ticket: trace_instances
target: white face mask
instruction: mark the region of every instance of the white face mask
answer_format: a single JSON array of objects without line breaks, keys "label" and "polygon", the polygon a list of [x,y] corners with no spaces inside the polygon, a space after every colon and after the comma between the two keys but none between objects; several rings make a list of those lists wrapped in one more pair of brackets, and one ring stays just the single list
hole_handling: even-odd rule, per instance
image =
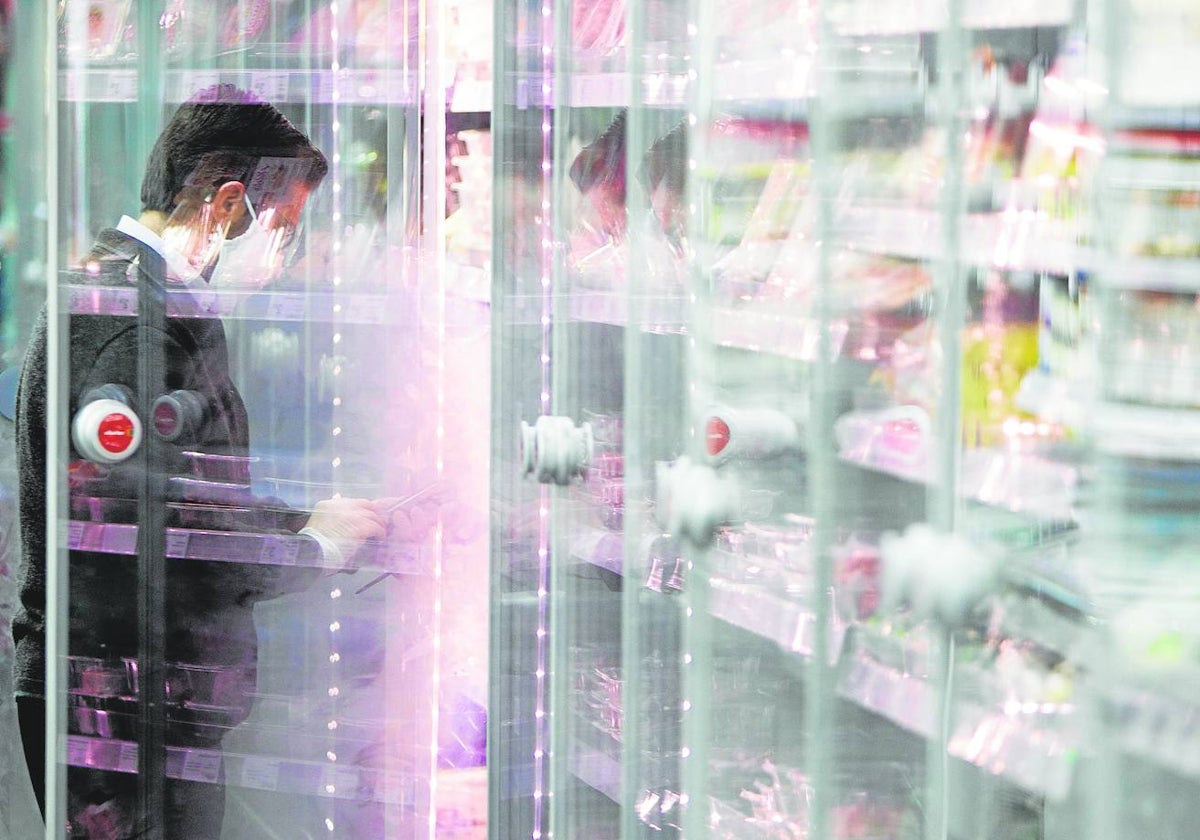
[{"label": "white face mask", "polygon": [[245,232],[222,243],[209,283],[214,286],[249,288],[261,288],[277,279],[287,265],[292,252],[296,232],[289,224],[275,225],[271,224],[277,209],[271,207],[260,215],[256,214],[248,198],[244,198],[251,220]]},{"label": "white face mask", "polygon": [[168,283],[179,283],[189,287],[193,285],[203,277],[203,271],[195,266],[178,250],[168,245],[164,253],[166,263]]},{"label": "white face mask", "polygon": [[185,215],[186,223],[169,223],[162,233],[163,253],[167,269],[167,281],[191,285],[202,279],[206,270],[213,262],[223,245],[228,226],[217,224],[213,218],[211,205],[205,203],[196,212]]}]

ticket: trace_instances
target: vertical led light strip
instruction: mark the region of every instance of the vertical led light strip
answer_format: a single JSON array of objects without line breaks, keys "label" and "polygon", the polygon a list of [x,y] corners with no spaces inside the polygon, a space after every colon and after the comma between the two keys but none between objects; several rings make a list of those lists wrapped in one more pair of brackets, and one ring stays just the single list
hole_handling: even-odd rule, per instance
[{"label": "vertical led light strip", "polygon": [[[340,487],[341,459],[337,452],[337,439],[341,433],[340,421],[343,383],[339,353],[344,319],[343,306],[338,295],[342,282],[341,238],[339,232],[342,226],[342,178],[340,106],[340,34],[341,2],[334,0],[330,5],[331,28],[330,33],[330,83],[331,99],[330,110],[332,151],[330,161],[332,239],[331,244],[331,281],[334,291],[332,322],[334,348],[331,357],[332,412],[331,479],[333,488]],[[325,775],[323,791],[330,803],[324,823],[330,837],[337,837],[338,827],[335,820],[339,775],[337,744],[340,659],[339,634],[341,626],[337,617],[342,591],[339,585],[331,583],[329,591],[329,680],[328,693],[330,714],[326,725],[330,738],[325,758],[329,763]]]},{"label": "vertical led light strip", "polygon": [[818,334],[815,360],[811,366],[806,468],[809,502],[816,525],[812,540],[814,619],[813,653],[804,667],[805,695],[803,718],[807,773],[815,782],[810,830],[816,838],[830,836],[834,822],[832,812],[836,797],[837,737],[836,674],[826,654],[830,646],[831,623],[834,617],[827,593],[834,587],[834,551],[842,501],[835,462],[838,372],[835,367],[835,263],[838,199],[843,171],[837,162],[843,143],[838,105],[851,95],[838,69],[840,36],[831,10],[823,3],[804,11],[817,17],[807,19],[810,30],[815,25],[817,53],[809,75],[795,92],[802,112],[811,105],[808,123],[810,143],[810,189],[816,203],[812,221],[816,287],[813,308]]},{"label": "vertical led light strip", "polygon": [[[541,11],[541,100],[542,104],[541,141],[541,203],[539,221],[541,266],[540,279],[542,298],[541,321],[541,373],[540,414],[551,415],[553,271],[553,245],[554,233],[551,197],[553,188],[552,169],[553,148],[552,129],[554,94],[552,82],[554,52],[553,45],[554,37],[553,0],[543,0]],[[537,599],[534,782],[532,840],[541,840],[544,815],[545,771],[548,747],[547,690],[549,590],[551,581],[549,546],[550,540],[549,491],[544,487],[540,490],[539,513],[539,562]]]},{"label": "vertical led light strip", "polygon": [[[435,476],[440,483],[444,476],[445,417],[446,291],[445,233],[446,163],[446,82],[443,73],[445,19],[444,4],[441,0],[428,0],[418,8],[420,30],[424,37],[424,49],[418,51],[419,96],[416,107],[423,107],[423,134],[418,140],[424,153],[417,157],[424,161],[423,182],[426,186],[420,197],[424,215],[423,240],[419,253],[427,265],[432,264],[436,280],[434,305],[435,323],[436,407]],[[430,709],[429,795],[428,834],[430,840],[437,837],[437,810],[438,788],[443,596],[442,588],[444,536],[442,516],[439,508],[433,536],[433,649],[429,695]],[[407,23],[411,18],[405,14],[406,43],[418,33],[408,31]]]},{"label": "vertical led light strip", "polygon": [[[929,490],[927,515],[933,527],[950,535],[959,530],[962,429],[963,332],[967,319],[967,284],[963,256],[963,216],[967,208],[964,179],[967,168],[965,150],[969,129],[963,116],[969,103],[968,75],[962,68],[969,66],[970,40],[963,24],[965,0],[947,0],[947,23],[937,39],[937,121],[944,130],[944,178],[938,210],[941,217],[940,256],[934,263],[935,290],[941,291],[941,312],[936,327],[936,338],[941,348],[940,397],[935,416],[934,482]],[[925,840],[944,840],[949,836],[950,786],[951,781],[949,747],[954,709],[954,630],[947,623],[938,622],[931,628],[928,681],[935,689],[936,730],[927,741],[925,784]]]},{"label": "vertical led light strip", "polygon": [[[682,837],[705,837],[709,832],[707,798],[712,711],[711,685],[712,673],[712,626],[709,614],[710,588],[704,547],[693,541],[681,540],[680,545],[687,563],[681,623],[680,677],[682,689],[680,701],[680,806],[682,810]],[[688,64],[686,100],[688,126],[686,196],[689,238],[702,228],[710,196],[701,188],[696,174],[700,162],[709,162],[708,128],[713,118],[713,81],[708,71],[715,68],[716,16],[713,4],[700,0],[689,3],[686,27]],[[685,317],[688,333],[685,363],[687,417],[685,450],[696,463],[704,463],[703,433],[697,428],[694,418],[712,404],[711,389],[715,380],[711,324],[711,297],[707,290],[708,267],[695,252],[689,252],[686,278],[688,295]],[[687,501],[672,497],[671,505],[686,505]]]}]

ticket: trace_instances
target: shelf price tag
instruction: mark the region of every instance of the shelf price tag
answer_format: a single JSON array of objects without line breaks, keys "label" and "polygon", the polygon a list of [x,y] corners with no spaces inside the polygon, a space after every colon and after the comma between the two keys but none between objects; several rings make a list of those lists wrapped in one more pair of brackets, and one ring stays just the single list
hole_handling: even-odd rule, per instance
[{"label": "shelf price tag", "polygon": [[806,612],[800,615],[796,622],[790,639],[785,639],[786,648],[808,657],[813,654],[815,647],[815,635],[816,621],[814,615]]},{"label": "shelf price tag", "polygon": [[68,764],[75,767],[87,766],[88,750],[88,744],[85,738],[74,736],[68,738],[67,752]]},{"label": "shelf price tag", "polygon": [[302,320],[305,315],[305,301],[302,295],[294,293],[278,293],[270,296],[267,305],[267,314],[269,318],[283,320]]},{"label": "shelf price tag", "polygon": [[185,780],[215,783],[220,776],[221,762],[220,754],[212,751],[195,749],[190,749],[185,752],[182,775]]},{"label": "shelf price tag", "polygon": [[242,771],[242,786],[255,789],[273,791],[278,789],[281,763],[277,760],[248,756],[244,760]]},{"label": "shelf price tag", "polygon": [[116,769],[120,772],[129,773],[136,773],[138,768],[138,744],[131,742],[121,743]]},{"label": "shelf price tag", "polygon": [[68,545],[69,549],[77,550],[81,547],[85,530],[85,523],[81,521],[73,520],[68,523]]},{"label": "shelf price tag", "polygon": [[260,559],[261,563],[271,565],[295,565],[297,561],[300,547],[300,540],[281,536],[268,536],[263,538],[263,544]]},{"label": "shelf price tag", "polygon": [[64,93],[65,100],[74,102],[79,100],[79,81],[81,74],[70,72],[60,72],[60,86]]},{"label": "shelf price tag", "polygon": [[628,77],[622,74],[579,75],[572,79],[572,105],[602,105],[619,100]]},{"label": "shelf price tag", "polygon": [[219,293],[214,292],[197,292],[193,294],[193,300],[195,301],[197,314],[208,315],[219,315],[223,314],[221,306],[222,299]]},{"label": "shelf price tag", "polygon": [[104,74],[105,84],[103,92],[98,98],[113,102],[124,102],[136,99],[137,83],[136,75],[132,71],[116,70]]},{"label": "shelf price tag", "polygon": [[188,533],[176,530],[168,530],[166,537],[166,556],[177,559],[186,558],[190,535]]},{"label": "shelf price tag", "polygon": [[193,70],[181,75],[180,79],[181,87],[179,91],[181,101],[192,95],[193,91],[201,91],[216,87],[220,80],[219,72],[212,70]]},{"label": "shelf price tag", "polygon": [[335,88],[337,80],[333,71],[324,71],[316,75],[313,83],[314,87],[313,96],[314,101],[324,103],[332,102]]},{"label": "shelf price tag", "polygon": [[104,308],[108,313],[116,315],[133,315],[137,313],[138,299],[136,289],[113,289],[104,293],[109,305]]},{"label": "shelf price tag", "polygon": [[385,310],[381,296],[356,294],[349,296],[345,305],[346,313],[346,320],[352,323],[366,323],[371,324],[382,323]]},{"label": "shelf price tag", "polygon": [[91,296],[90,290],[79,288],[72,288],[69,293],[68,298],[69,312],[77,314],[88,313]]},{"label": "shelf price tag", "polygon": [[285,101],[288,91],[288,73],[279,71],[256,71],[252,77],[250,88],[253,93],[268,102],[276,102]]}]

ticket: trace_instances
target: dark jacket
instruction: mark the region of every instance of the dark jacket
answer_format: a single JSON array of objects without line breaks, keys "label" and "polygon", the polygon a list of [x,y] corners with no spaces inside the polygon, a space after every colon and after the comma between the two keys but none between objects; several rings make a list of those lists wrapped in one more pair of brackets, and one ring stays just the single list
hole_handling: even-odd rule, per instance
[{"label": "dark jacket", "polygon": [[[161,347],[165,376],[160,393],[183,388],[204,395],[214,410],[203,441],[165,447],[164,463],[149,466],[170,475],[186,474],[185,448],[220,454],[247,455],[249,447],[247,414],[241,396],[229,377],[226,337],[220,320],[169,317],[162,332],[153,332],[135,317],[71,315],[69,328],[70,416],[78,409],[80,397],[93,387],[116,383],[137,394],[139,348],[150,342]],[[251,680],[256,656],[256,637],[252,613],[255,602],[306,586],[316,577],[316,570],[257,564],[174,559],[166,561],[165,645],[167,662],[239,667]],[[47,325],[44,311],[35,327],[24,360],[17,405],[17,444],[20,480],[19,504],[24,559],[19,607],[13,627],[16,656],[15,681],[17,694],[44,694],[46,590],[46,469]],[[68,653],[112,659],[137,656],[137,560],[134,556],[73,551],[70,557]],[[106,471],[80,461],[71,450],[71,496],[121,500],[104,502],[104,520],[136,522],[137,483],[146,468],[145,445],[129,461]],[[208,521],[181,523],[218,530],[295,532],[307,517],[270,500],[256,499],[250,513],[210,513]],[[101,234],[92,256],[103,263],[102,277],[138,276],[135,259],[139,243],[113,230]],[[168,524],[181,525],[175,512]]]}]

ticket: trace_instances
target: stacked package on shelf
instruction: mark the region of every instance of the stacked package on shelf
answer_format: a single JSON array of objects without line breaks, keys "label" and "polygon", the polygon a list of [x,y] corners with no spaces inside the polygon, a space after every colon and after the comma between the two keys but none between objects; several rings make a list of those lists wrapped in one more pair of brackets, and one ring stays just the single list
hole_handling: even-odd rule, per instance
[{"label": "stacked package on shelf", "polygon": [[[1195,460],[1200,453],[1197,417],[1190,412],[1200,406],[1200,289],[1194,279],[1200,248],[1200,136],[1186,115],[1200,103],[1194,44],[1200,36],[1200,9],[1185,0],[1130,0],[1125,11],[1128,36],[1113,63],[1115,112],[1096,209],[1100,245],[1107,260],[1098,273],[1106,294],[1102,312],[1097,312],[1104,340],[1098,344],[1098,397],[1106,406],[1096,442],[1104,452],[1166,460]],[[1140,417],[1144,420],[1140,442],[1120,442]],[[1163,414],[1162,410],[1182,410],[1177,414]]]},{"label": "stacked package on shelf", "polygon": [[[300,3],[289,0],[222,0],[218,2],[196,2],[192,0],[168,0],[159,21],[167,56],[177,62],[204,55],[255,56],[268,61],[273,69],[281,62],[344,61],[348,66],[383,67],[415,67],[419,30],[418,19],[419,3],[404,3],[404,13],[398,14],[399,5],[393,0],[343,0],[339,2]],[[115,52],[114,33],[120,32],[131,49],[136,42],[129,0],[66,2],[68,18],[73,5],[97,8],[104,27],[97,28],[98,37],[88,47],[91,58],[106,58]],[[330,49],[336,44],[340,49],[335,56]]]},{"label": "stacked package on shelf", "polygon": [[490,131],[485,130],[460,131],[448,138],[447,206],[446,237],[448,276],[453,292],[468,299],[487,300],[490,296],[491,212],[492,198],[492,152]]},{"label": "stacked package on shelf", "polygon": [[449,5],[446,14],[450,31],[444,40],[446,52],[445,61],[454,67],[453,89],[450,93],[451,110],[458,112],[487,112],[491,110],[492,80],[493,3],[478,0],[457,0]]},{"label": "stacked package on shelf", "polygon": [[1103,398],[1111,401],[1166,408],[1194,409],[1200,407],[1200,301],[1194,283],[1187,280],[1200,256],[1200,133],[1140,130],[1116,132],[1111,138],[1102,206],[1108,249],[1114,258],[1104,282],[1117,287],[1109,311],[1114,315],[1100,350],[1104,374]]},{"label": "stacked package on shelf", "polygon": [[[959,337],[961,446],[960,490],[965,496],[1004,508],[1064,520],[1071,518],[1079,469],[1058,459],[1077,415],[1055,391],[1059,404],[1048,411],[1049,384],[1086,374],[1086,316],[1079,312],[1079,300],[1086,297],[1085,277],[1074,268],[1075,240],[1085,238],[1081,211],[1104,148],[1099,132],[1087,123],[1087,110],[1100,86],[1089,81],[1082,41],[1068,36],[1061,54],[1044,78],[1025,60],[987,47],[976,49],[971,69],[972,114],[962,176],[967,211],[960,229],[965,261],[978,267],[969,286],[967,320]],[[933,321],[917,318],[871,345],[848,340],[856,358],[877,362],[860,406],[837,422],[841,456],[918,482],[930,479],[933,467],[935,419],[941,407],[944,363],[940,337]],[[942,232],[938,202],[946,189],[945,139],[937,126],[911,135],[911,145],[897,153],[896,178],[855,178],[860,187],[845,217],[862,249],[916,258],[911,274],[925,276],[925,286],[911,282],[914,303],[934,285],[926,265]],[[881,172],[885,158],[871,148],[846,159],[847,172]],[[870,275],[885,277],[877,256]]]},{"label": "stacked package on shelf", "polygon": [[[714,798],[710,804],[709,821],[713,837],[722,840],[798,840],[812,836],[814,781],[802,770],[765,759],[756,770],[747,768],[736,799]],[[919,806],[914,799],[915,780],[905,778],[903,765],[857,762],[835,781],[836,799],[830,814],[829,836],[838,840],[897,840],[918,835],[920,830]]]},{"label": "stacked package on shelf", "polygon": [[613,292],[624,287],[629,249],[626,206],[628,178],[635,178],[649,195],[656,224],[643,242],[646,257],[638,278],[644,292],[675,295],[682,291],[684,272],[684,175],[687,157],[686,138],[682,125],[673,126],[652,142],[635,173],[626,172],[627,114],[621,110],[602,132],[578,151],[569,168],[569,176],[581,198],[568,235],[568,257],[573,283],[583,289]]},{"label": "stacked package on shelf", "polygon": [[[1200,104],[1196,52],[1200,31],[1200,9],[1186,0],[1130,0],[1116,5],[1122,36],[1111,59],[1108,147],[1095,202],[1098,259],[1092,283],[1096,370],[1088,423],[1093,455],[1083,514],[1087,540],[1082,553],[1089,594],[1105,619],[1103,646],[1092,662],[1104,674],[1101,689],[1117,710],[1114,736],[1129,750],[1176,768],[1187,752],[1184,720],[1194,720],[1196,688],[1200,683],[1200,636],[1194,618],[1200,599],[1200,578],[1194,564],[1200,540],[1200,305],[1200,284],[1196,281],[1200,247],[1195,227],[1200,217],[1200,132],[1196,131],[1195,110]],[[1195,777],[1194,764],[1184,771]]]},{"label": "stacked package on shelf", "polygon": [[625,24],[626,14],[626,4],[624,0],[573,0],[571,19],[572,23],[571,44],[575,51],[581,55],[599,58],[610,56],[625,46],[626,38]]},{"label": "stacked package on shelf", "polygon": [[[1037,111],[1029,129],[1029,135],[1019,177],[1009,195],[1008,210],[1019,215],[1031,215],[1046,234],[1035,240],[1040,243],[1051,240],[1073,246],[1094,247],[1096,237],[1086,208],[1105,149],[1104,137],[1089,118],[1103,89],[1090,66],[1085,40],[1074,34],[1065,41],[1062,51],[1042,81]],[[1039,276],[1037,368],[1024,378],[1017,396],[1018,405],[1041,420],[1062,424],[1072,430],[1080,426],[1085,389],[1095,376],[1091,348],[1092,321],[1088,271],[1077,258],[1068,266]]]}]

